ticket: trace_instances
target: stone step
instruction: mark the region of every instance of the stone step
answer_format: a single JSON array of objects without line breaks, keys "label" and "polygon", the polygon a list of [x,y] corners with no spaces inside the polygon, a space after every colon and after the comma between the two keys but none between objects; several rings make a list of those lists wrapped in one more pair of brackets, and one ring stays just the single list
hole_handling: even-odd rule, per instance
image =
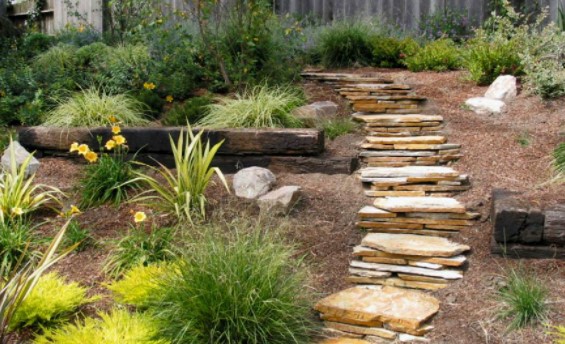
[{"label": "stone step", "polygon": [[[446,136],[428,136],[406,137],[381,137],[367,136],[365,139],[366,142],[371,144],[392,145],[424,144],[431,145],[438,145],[443,144],[447,142]],[[460,148],[460,145],[445,145],[444,149],[453,149]]]},{"label": "stone step", "polygon": [[400,213],[414,212],[429,213],[465,213],[466,211],[465,207],[460,202],[453,198],[441,197],[432,197],[428,198],[422,197],[387,197],[374,200],[374,206],[381,209],[391,212]]},{"label": "stone step", "polygon": [[453,257],[470,250],[470,246],[458,244],[444,238],[419,236],[415,235],[392,234],[376,233],[371,233],[366,235],[362,241],[361,245],[370,248],[389,254],[410,256],[433,257]]},{"label": "stone step", "polygon": [[395,124],[402,123],[408,124],[408,126],[413,125],[430,122],[434,125],[427,125],[430,126],[438,125],[438,123],[443,122],[443,117],[434,115],[410,114],[394,114],[378,115],[367,113],[357,112],[352,115],[352,118],[357,121],[371,124],[386,127],[391,126]]},{"label": "stone step", "polygon": [[300,75],[306,79],[322,81],[330,81],[353,82],[371,83],[384,84],[393,84],[393,80],[379,76],[371,75],[363,75],[348,73],[334,73],[312,72],[305,72]]},{"label": "stone step", "polygon": [[[457,255],[449,257],[424,257],[417,255],[394,254],[372,248],[365,246],[360,245],[355,247],[352,255],[355,257],[378,257],[394,259],[400,259],[408,261],[417,261],[434,264],[439,264],[447,266],[456,267],[462,266],[468,259],[463,255]],[[387,276],[380,276],[383,277],[389,277]]]}]

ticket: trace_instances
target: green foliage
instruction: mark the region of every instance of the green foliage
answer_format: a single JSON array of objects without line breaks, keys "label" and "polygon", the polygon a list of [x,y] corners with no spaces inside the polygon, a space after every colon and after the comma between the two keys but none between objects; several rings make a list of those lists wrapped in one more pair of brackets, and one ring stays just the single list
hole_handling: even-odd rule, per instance
[{"label": "green foliage", "polygon": [[354,131],[357,129],[357,125],[349,119],[340,119],[328,120],[322,123],[322,127],[324,131],[326,137],[332,140],[338,137]]},{"label": "green foliage", "polygon": [[553,152],[553,166],[555,170],[557,177],[557,179],[563,179],[565,176],[565,143],[560,143],[555,149]]},{"label": "green foliage", "polygon": [[304,103],[303,94],[299,94],[296,90],[288,87],[270,87],[264,85],[260,86],[256,86],[242,93],[235,94],[235,98],[221,97],[216,98],[216,103],[209,106],[209,113],[197,124],[211,128],[243,128],[247,127],[256,128],[297,127],[301,127],[301,122],[291,114],[291,111]]},{"label": "green foliage", "polygon": [[528,131],[524,131],[516,138],[516,142],[521,146],[525,148],[526,147],[528,147],[531,143],[532,138]]},{"label": "green foliage", "polygon": [[556,332],[551,332],[550,334],[554,335],[556,337],[555,340],[555,344],[565,344],[565,326],[555,326],[554,328]]},{"label": "green foliage", "polygon": [[458,69],[461,65],[459,48],[449,39],[439,39],[441,40],[434,41],[426,45],[421,49],[417,51],[414,55],[408,56],[405,60],[406,65],[410,71],[417,72],[426,70],[439,71],[453,70]]},{"label": "green foliage", "polygon": [[173,126],[181,126],[187,123],[193,124],[199,121],[208,114],[208,107],[212,102],[212,98],[205,96],[201,97],[197,97],[191,98],[181,104],[175,104],[167,114],[163,121],[163,124]]},{"label": "green foliage", "polygon": [[118,241],[105,262],[104,271],[112,277],[118,277],[124,272],[136,266],[149,264],[172,259],[175,257],[175,228],[153,228],[148,233],[141,227],[133,227]]},{"label": "green foliage", "polygon": [[85,67],[100,66],[103,62],[107,55],[111,53],[112,48],[101,42],[96,42],[82,47],[76,50],[75,54],[77,62],[80,66]]},{"label": "green foliage", "polygon": [[150,90],[145,90],[145,89],[133,94],[134,98],[146,106],[146,113],[152,118],[157,118],[160,114],[163,107],[166,101],[160,97],[157,93]]},{"label": "green foliage", "polygon": [[81,189],[81,197],[80,208],[86,208],[102,204],[109,203],[118,206],[128,198],[128,191],[135,187],[135,183],[130,182],[134,177],[134,170],[131,162],[127,160],[127,152],[123,152],[115,152],[111,155],[107,154],[102,154],[96,163],[88,165],[83,176],[79,182]]},{"label": "green foliage", "polygon": [[127,126],[138,125],[145,125],[148,121],[142,116],[146,108],[144,104],[124,94],[114,95],[108,95],[105,90],[99,90],[92,88],[75,94],[70,98],[60,101],[58,106],[47,115],[44,125],[62,127],[73,127],[84,126],[93,127],[107,125],[109,116],[114,116],[117,120]]},{"label": "green foliage", "polygon": [[[150,174],[136,171],[137,178],[132,181],[147,185],[149,190],[138,195],[133,201],[146,203],[150,206],[167,214],[174,214],[180,220],[192,220],[193,215],[198,214],[204,217],[206,201],[205,192],[214,174],[216,174],[228,191],[227,181],[218,167],[211,167],[212,161],[223,141],[211,147],[208,140],[205,146],[202,142],[203,130],[194,135],[190,126],[185,135],[182,130],[176,143],[170,137],[170,142],[175,163],[175,172],[161,164],[159,167],[145,166],[154,173]],[[161,178],[156,178],[152,175],[157,175]]]},{"label": "green foliage", "polygon": [[76,47],[70,45],[60,44],[51,48],[45,52],[39,55],[34,59],[32,67],[36,81],[47,89],[51,96],[60,95],[66,91],[74,90],[78,87],[74,79],[78,79],[77,70]]},{"label": "green foliage", "polygon": [[112,293],[116,301],[122,304],[132,305],[140,309],[146,308],[150,305],[150,301],[154,298],[154,293],[158,291],[159,282],[174,271],[174,265],[167,263],[157,263],[149,265],[140,265],[132,268],[124,273],[123,278],[107,286]]},{"label": "green foliage", "polygon": [[[27,65],[25,61],[17,56],[9,56],[10,51],[7,56],[0,58],[0,125],[11,125],[23,122],[21,112],[24,107],[36,106],[41,104],[43,92],[39,90],[39,86],[36,81],[31,67]],[[41,112],[37,111],[34,115],[33,121],[30,121],[30,110],[28,110],[26,116],[27,124],[35,124]]]},{"label": "green foliage", "polygon": [[373,63],[377,66],[387,68],[400,67],[404,66],[404,58],[415,54],[420,48],[417,42],[411,38],[407,38],[402,40],[390,37],[381,36],[377,36],[372,39],[372,45]]},{"label": "green foliage", "polygon": [[499,290],[498,294],[498,298],[501,304],[501,309],[499,315],[504,318],[509,317],[513,318],[508,328],[512,330],[525,326],[531,323],[544,320],[547,312],[547,305],[546,300],[548,292],[544,282],[537,276],[533,273],[520,269],[511,269],[506,272],[506,286]]},{"label": "green foliage", "polygon": [[72,219],[69,224],[66,235],[63,241],[63,245],[67,247],[72,246],[76,246],[75,251],[80,252],[85,250],[90,247],[94,246],[96,243],[95,239],[92,236],[88,228],[82,228],[79,222],[73,219]]},{"label": "green foliage", "polygon": [[197,240],[178,265],[178,273],[169,275],[161,280],[159,291],[152,293],[155,299],[150,309],[162,325],[162,334],[174,343],[246,343],[250,344],[269,343],[308,343],[313,329],[311,313],[311,294],[306,287],[307,275],[301,262],[294,258],[294,250],[285,245],[281,236],[244,221],[229,224],[228,228],[216,228],[204,233],[203,237]]},{"label": "green foliage", "polygon": [[31,155],[24,160],[19,167],[16,161],[14,149],[10,149],[10,159],[11,165],[0,174],[0,223],[7,223],[21,220],[21,218],[45,205],[50,202],[60,204],[60,198],[65,195],[57,188],[41,184],[34,184],[35,174],[26,177],[26,170],[33,156]]},{"label": "green foliage", "polygon": [[82,287],[77,282],[68,283],[56,273],[48,273],[40,277],[38,282],[31,292],[23,301],[15,313],[9,324],[11,329],[41,324],[46,324],[69,315],[78,309],[82,305],[91,301],[86,297],[87,289]]},{"label": "green foliage", "polygon": [[[5,223],[0,223],[0,271],[9,274],[17,264],[18,261],[27,262],[31,258],[35,256],[36,252],[32,251],[30,246],[33,246],[37,239],[33,231],[35,228],[31,227],[28,222],[22,219]],[[1,278],[6,276],[0,276]]]},{"label": "green foliage", "polygon": [[102,343],[107,344],[166,344],[167,342],[163,340],[155,339],[158,332],[158,328],[156,323],[148,314],[130,313],[126,310],[120,309],[114,309],[109,313],[99,313],[100,319],[86,318],[83,323],[74,324],[68,323],[58,328],[50,329],[46,329],[45,333],[35,338],[34,344],[98,344]]},{"label": "green foliage", "polygon": [[21,44],[21,48],[25,57],[28,58],[32,58],[37,55],[49,49],[54,43],[54,37],[42,33],[36,32],[30,32],[24,36]]},{"label": "green foliage", "polygon": [[460,39],[470,35],[471,33],[471,28],[468,20],[466,11],[458,11],[452,10],[446,7],[445,9],[436,11],[432,14],[423,16],[419,21],[419,32],[426,40],[436,40],[441,38]]},{"label": "green foliage", "polygon": [[369,65],[372,59],[371,31],[367,24],[360,21],[356,21],[348,22],[344,21],[342,22],[336,22],[326,28],[322,33],[320,37],[319,50],[321,61],[324,66],[332,68],[337,67],[350,67],[354,65]]},{"label": "green foliage", "polygon": [[470,79],[481,85],[487,85],[493,82],[499,76],[505,74],[519,75],[522,71],[521,62],[518,52],[518,42],[514,40],[501,40],[489,41],[483,38],[477,37],[469,42],[467,48],[467,52],[464,57],[464,64],[470,75]]}]

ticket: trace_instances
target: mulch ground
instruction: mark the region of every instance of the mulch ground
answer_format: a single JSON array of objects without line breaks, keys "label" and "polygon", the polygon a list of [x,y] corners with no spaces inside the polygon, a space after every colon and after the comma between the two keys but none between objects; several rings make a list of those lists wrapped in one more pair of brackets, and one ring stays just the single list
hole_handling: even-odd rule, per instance
[{"label": "mulch ground", "polygon": [[[565,115],[565,101],[543,102],[537,97],[521,93],[505,114],[495,117],[479,116],[460,107],[467,98],[483,95],[486,89],[465,81],[463,72],[431,73],[412,73],[401,70],[361,69],[359,73],[383,73],[397,81],[411,84],[419,94],[431,100],[426,111],[443,115],[447,124],[449,142],[462,144],[464,157],[452,166],[458,171],[469,174],[472,182],[472,189],[456,197],[482,215],[482,219],[474,226],[463,231],[456,240],[472,247],[468,269],[463,280],[453,284],[445,290],[434,293],[441,301],[441,310],[432,323],[435,327],[430,336],[432,343],[551,343],[546,327],[539,325],[512,332],[505,331],[509,320],[497,318],[496,291],[503,282],[501,276],[505,269],[519,266],[533,271],[540,276],[549,290],[550,309],[547,324],[565,324],[565,262],[556,260],[514,260],[491,256],[489,249],[491,226],[489,219],[490,195],[493,188],[505,188],[521,192],[525,198],[542,208],[565,201],[565,186],[547,182],[551,179],[549,155],[560,141],[559,130]],[[304,198],[289,217],[293,228],[289,236],[298,246],[312,270],[312,286],[321,296],[338,291],[348,286],[344,281],[352,248],[360,242],[363,234],[355,228],[356,212],[371,201],[362,195],[362,188],[355,176],[313,174],[297,175],[281,173],[277,177],[277,185],[298,185],[302,187]],[[89,228],[100,243],[97,247],[68,256],[58,267],[67,277],[93,288],[93,292],[108,295],[100,284],[107,280],[100,270],[109,251],[111,240],[118,239],[131,223],[131,211],[136,206],[127,204],[117,209],[108,205],[88,210],[79,217],[79,221]],[[38,177],[39,181],[67,190],[77,196],[76,183],[84,167],[81,163],[55,158],[43,158]],[[351,112],[346,103],[327,86],[316,84],[305,84],[306,93],[311,100],[333,100],[340,105],[339,116],[348,116]],[[336,155],[349,155],[363,138],[361,133],[353,133],[327,143],[328,151]],[[247,207],[219,187],[214,187],[208,192],[213,204]],[[110,301],[106,299],[85,309],[86,314],[110,307]]]}]

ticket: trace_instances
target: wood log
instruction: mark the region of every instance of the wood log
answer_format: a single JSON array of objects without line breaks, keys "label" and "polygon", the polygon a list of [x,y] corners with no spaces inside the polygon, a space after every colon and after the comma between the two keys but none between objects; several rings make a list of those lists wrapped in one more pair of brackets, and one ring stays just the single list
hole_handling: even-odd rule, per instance
[{"label": "wood log", "polygon": [[[218,153],[222,155],[318,155],[324,151],[324,132],[317,129],[219,129],[217,130],[205,130],[203,138],[213,144],[224,141]],[[86,143],[93,149],[99,146],[97,137],[101,137],[103,142],[111,138],[112,134],[110,128],[106,127],[88,128],[71,128],[29,127],[18,130],[20,142],[26,149],[35,150],[68,151],[72,142]],[[122,128],[122,134],[127,140],[127,144],[132,152],[138,151],[150,153],[171,153],[169,136],[176,142],[182,127],[158,127],[156,128]],[[202,129],[194,128],[195,133]]]}]

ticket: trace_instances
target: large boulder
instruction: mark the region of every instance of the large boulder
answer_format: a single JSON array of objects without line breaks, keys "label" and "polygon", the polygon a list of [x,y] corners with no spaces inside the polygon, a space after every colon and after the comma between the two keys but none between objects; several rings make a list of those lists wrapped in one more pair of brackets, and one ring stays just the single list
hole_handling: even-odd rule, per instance
[{"label": "large boulder", "polygon": [[320,102],[315,102],[308,105],[302,106],[293,110],[292,114],[304,122],[309,125],[313,125],[320,119],[332,117],[336,115],[338,110],[338,105],[333,102],[329,101],[318,101]]},{"label": "large boulder", "polygon": [[506,105],[503,101],[484,97],[477,97],[468,99],[465,103],[469,108],[469,109],[473,111],[479,115],[497,115],[502,113],[506,110]]},{"label": "large boulder", "polygon": [[501,75],[491,84],[489,88],[485,94],[486,99],[487,98],[508,102],[512,100],[516,97],[517,93],[516,78],[511,75]]},{"label": "large boulder", "polygon": [[270,170],[260,167],[249,167],[239,171],[234,175],[233,182],[233,186],[236,196],[249,199],[256,199],[259,197],[268,193],[276,182],[276,177]]},{"label": "large boulder", "polygon": [[1,163],[3,171],[9,171],[11,167],[12,161],[12,157],[11,150],[13,150],[15,159],[16,165],[19,169],[26,159],[31,156],[31,159],[25,171],[25,175],[26,177],[36,173],[41,163],[34,157],[17,141],[12,141],[5,151],[1,159]]},{"label": "large boulder", "polygon": [[298,186],[285,186],[270,192],[264,195],[257,200],[259,206],[262,211],[267,212],[278,215],[288,214],[292,208],[297,202],[300,198],[300,194],[301,188]]}]

